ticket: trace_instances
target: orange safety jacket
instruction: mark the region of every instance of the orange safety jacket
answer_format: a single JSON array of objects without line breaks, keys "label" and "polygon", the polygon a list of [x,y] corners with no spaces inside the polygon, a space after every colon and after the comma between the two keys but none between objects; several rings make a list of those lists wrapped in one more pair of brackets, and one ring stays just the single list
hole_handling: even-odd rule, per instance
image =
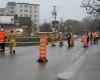
[{"label": "orange safety jacket", "polygon": [[87,36],[83,36],[82,38],[82,42],[85,44],[87,44]]},{"label": "orange safety jacket", "polygon": [[96,40],[96,34],[95,33],[92,35],[94,40],[95,38]]},{"label": "orange safety jacket", "polygon": [[0,34],[0,43],[4,42],[5,40],[5,32],[1,31]]}]

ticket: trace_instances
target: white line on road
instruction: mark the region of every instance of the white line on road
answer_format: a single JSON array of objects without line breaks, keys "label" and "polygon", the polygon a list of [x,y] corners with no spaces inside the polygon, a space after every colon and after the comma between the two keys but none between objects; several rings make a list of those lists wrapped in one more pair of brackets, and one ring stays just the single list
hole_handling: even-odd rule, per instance
[{"label": "white line on road", "polygon": [[[87,54],[87,52],[86,52],[82,54],[78,60],[77,58],[77,61],[73,64],[70,66],[69,67],[67,71],[59,74],[57,76],[57,80],[72,80],[75,76],[77,73],[78,69],[79,69],[86,58]],[[73,60],[74,60],[74,59],[73,58]]]}]

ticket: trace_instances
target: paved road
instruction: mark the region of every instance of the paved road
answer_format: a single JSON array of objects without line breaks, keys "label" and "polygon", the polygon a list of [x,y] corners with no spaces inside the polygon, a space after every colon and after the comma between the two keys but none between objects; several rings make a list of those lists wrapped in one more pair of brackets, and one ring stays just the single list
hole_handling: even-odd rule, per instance
[{"label": "paved road", "polygon": [[65,41],[65,45],[63,47],[59,47],[57,43],[57,46],[53,47],[50,46],[52,45],[48,45],[47,48],[47,53],[48,63],[44,65],[45,64],[39,64],[35,61],[38,59],[38,55],[39,51],[38,50],[38,46],[33,46],[21,47],[17,47],[16,51],[16,55],[15,56],[9,55],[9,51],[7,48],[6,55],[4,56],[0,56],[0,80],[54,80],[57,74],[62,72],[66,71],[68,67],[76,61],[81,55],[87,51],[88,50],[86,50],[82,48],[82,43],[81,45],[80,40],[76,40],[75,43],[75,47],[73,48],[67,48],[67,44]]},{"label": "paved road", "polygon": [[87,56],[85,60],[78,71],[77,75],[76,76],[73,80],[100,80],[100,42],[99,45],[92,46],[90,51],[89,51]]}]

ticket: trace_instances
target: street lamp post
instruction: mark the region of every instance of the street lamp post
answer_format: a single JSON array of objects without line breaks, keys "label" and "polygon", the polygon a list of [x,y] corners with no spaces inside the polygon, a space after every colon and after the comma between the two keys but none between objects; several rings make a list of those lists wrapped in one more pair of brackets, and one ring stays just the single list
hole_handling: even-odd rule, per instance
[{"label": "street lamp post", "polygon": [[56,25],[57,27],[56,22],[56,18],[57,14],[56,7],[55,5],[52,13],[52,14],[54,18],[54,24],[51,24],[54,26],[55,30],[55,33],[57,28]]}]

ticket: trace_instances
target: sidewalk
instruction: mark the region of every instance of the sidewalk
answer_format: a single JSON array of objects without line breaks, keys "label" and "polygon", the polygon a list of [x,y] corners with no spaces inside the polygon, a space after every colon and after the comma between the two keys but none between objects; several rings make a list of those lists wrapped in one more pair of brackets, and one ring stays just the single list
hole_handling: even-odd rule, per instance
[{"label": "sidewalk", "polygon": [[100,42],[99,45],[95,45],[91,47],[91,52],[90,50],[85,60],[78,71],[77,75],[76,76],[73,80],[100,80]]}]

